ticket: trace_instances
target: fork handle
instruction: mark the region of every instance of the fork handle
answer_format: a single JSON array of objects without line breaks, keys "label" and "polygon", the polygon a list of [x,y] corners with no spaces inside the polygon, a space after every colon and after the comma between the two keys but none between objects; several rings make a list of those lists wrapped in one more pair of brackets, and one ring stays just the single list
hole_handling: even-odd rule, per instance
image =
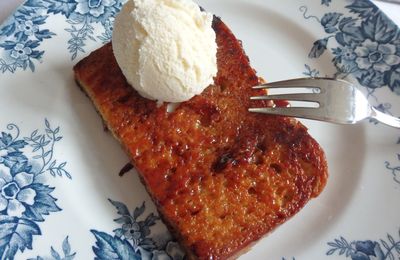
[{"label": "fork handle", "polygon": [[400,128],[400,118],[395,117],[381,112],[373,107],[370,109],[372,109],[371,118],[373,118],[379,121],[380,122],[385,124],[396,128]]}]

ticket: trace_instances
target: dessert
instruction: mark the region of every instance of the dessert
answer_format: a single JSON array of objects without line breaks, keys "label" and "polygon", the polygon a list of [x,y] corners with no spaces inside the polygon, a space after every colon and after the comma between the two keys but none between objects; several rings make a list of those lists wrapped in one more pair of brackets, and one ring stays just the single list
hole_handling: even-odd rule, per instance
[{"label": "dessert", "polygon": [[252,114],[247,111],[249,107],[265,105],[262,101],[250,101],[249,97],[261,94],[250,87],[259,84],[259,80],[239,42],[225,24],[215,16],[212,25],[216,35],[218,71],[213,84],[207,87],[202,93],[179,105],[174,112],[167,113],[167,104],[158,107],[156,102],[143,97],[128,83],[116,61],[111,43],[96,50],[74,67],[76,81],[91,99],[110,131],[125,149],[166,225],[185,250],[189,259],[230,259],[238,256],[251,245],[297,213],[310,199],[318,196],[324,188],[327,178],[327,165],[323,151],[316,141],[307,132],[306,127],[296,120],[285,117]]}]

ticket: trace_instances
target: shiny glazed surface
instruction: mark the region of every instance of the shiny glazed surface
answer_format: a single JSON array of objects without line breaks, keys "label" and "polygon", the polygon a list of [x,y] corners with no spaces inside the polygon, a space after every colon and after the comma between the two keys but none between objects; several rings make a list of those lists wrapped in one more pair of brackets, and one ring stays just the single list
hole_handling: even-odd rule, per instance
[{"label": "shiny glazed surface", "polygon": [[251,106],[249,97],[258,94],[250,87],[258,84],[259,80],[239,42],[225,25],[216,17],[213,26],[217,34],[218,54],[218,73],[214,83],[201,94],[182,104],[172,113],[166,113],[166,104],[158,109],[155,102],[142,98],[127,83],[115,61],[110,44],[104,45],[75,66],[76,79],[92,100],[111,131],[127,150],[147,189],[155,202],[162,217],[191,257],[203,259],[223,259],[234,256],[251,243],[259,239],[299,211],[309,199],[317,196],[325,185],[327,177],[327,166],[323,151],[301,123],[289,118],[251,114],[246,110]]}]

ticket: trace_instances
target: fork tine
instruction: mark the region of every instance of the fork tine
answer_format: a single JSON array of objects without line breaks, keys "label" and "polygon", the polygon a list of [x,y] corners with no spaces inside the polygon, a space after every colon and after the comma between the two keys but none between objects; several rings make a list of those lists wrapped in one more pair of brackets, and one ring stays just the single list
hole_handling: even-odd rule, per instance
[{"label": "fork tine", "polygon": [[322,96],[317,93],[296,93],[292,94],[278,94],[259,96],[254,96],[249,98],[252,100],[279,100],[298,101],[307,101],[320,103],[322,100],[321,101],[321,97]]},{"label": "fork tine", "polygon": [[[277,88],[315,88],[322,89],[324,85],[330,85],[329,83],[336,83],[340,80],[336,80],[329,78],[297,78],[299,79],[294,79],[279,81],[269,83],[261,84],[263,85],[254,86],[253,89],[258,89]],[[344,81],[341,82],[348,84]]]},{"label": "fork tine", "polygon": [[249,108],[248,111],[251,112],[268,114],[273,115],[278,115],[292,117],[296,117],[309,119],[320,120],[324,120],[324,118],[316,113],[319,108],[305,107],[275,107],[271,108]]}]

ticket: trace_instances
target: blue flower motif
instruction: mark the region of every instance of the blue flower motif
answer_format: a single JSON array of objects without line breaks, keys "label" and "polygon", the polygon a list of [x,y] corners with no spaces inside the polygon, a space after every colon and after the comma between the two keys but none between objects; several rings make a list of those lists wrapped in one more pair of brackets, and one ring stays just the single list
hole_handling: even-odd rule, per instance
[{"label": "blue flower motif", "polygon": [[[50,194],[54,191],[54,187],[50,187],[44,183],[45,178],[39,176],[45,173],[49,173],[54,176],[58,175],[60,176],[64,175],[71,179],[71,175],[65,170],[66,162],[58,164],[53,157],[54,144],[61,140],[60,131],[59,127],[53,129],[47,119],[45,121],[45,133],[40,134],[38,130],[33,131],[30,136],[21,138],[19,128],[14,124],[7,125],[7,129],[11,132],[1,132],[0,137],[0,259],[13,259],[18,251],[22,252],[26,249],[32,249],[33,237],[43,234],[38,223],[45,221],[45,217],[53,212],[57,212],[62,210],[56,204],[57,199]],[[71,254],[63,244],[63,250],[66,256],[64,259],[72,259],[75,254]],[[12,42],[9,42],[10,51],[17,45]],[[57,259],[58,253],[52,251],[52,255]],[[35,44],[34,42],[26,43],[29,47]],[[21,150],[29,147],[33,150],[29,153],[26,149]]]},{"label": "blue flower motif", "polygon": [[[348,16],[343,13],[330,12],[323,15],[321,19],[312,15],[306,15],[307,7],[303,6],[298,9],[302,12],[305,19],[313,18],[321,24],[328,36],[314,42],[308,56],[310,58],[318,58],[328,49],[328,45],[332,40],[336,41],[337,47],[331,48],[332,54],[334,54],[333,62],[337,70],[333,77],[338,78],[345,78],[351,75],[363,86],[368,89],[368,94],[372,96],[376,89],[386,86],[394,93],[400,94],[400,59],[399,30],[397,26],[391,21],[374,5],[370,1],[358,0],[353,0],[351,4],[345,6],[351,15]],[[330,2],[321,1],[322,4]]]},{"label": "blue flower motif", "polygon": [[10,56],[15,59],[18,60],[24,61],[29,59],[29,55],[33,54],[32,53],[32,49],[30,47],[26,47],[25,45],[21,43],[17,43],[11,52],[11,54]]},{"label": "blue flower motif", "polygon": [[124,237],[129,240],[130,239],[140,239],[142,235],[141,232],[139,224],[135,222],[131,223],[123,224],[122,227]]},{"label": "blue flower motif", "polygon": [[345,73],[350,73],[354,71],[359,69],[355,61],[357,57],[357,56],[354,51],[354,48],[353,48],[349,46],[344,46],[342,47],[332,48],[332,52],[335,56],[333,60],[334,63],[340,72]]},{"label": "blue flower motif", "polygon": [[354,61],[356,58],[357,57],[355,51],[354,53],[354,49],[349,46],[344,46],[346,47],[341,48],[341,58],[342,56],[343,60],[348,61]]},{"label": "blue flower motif", "polygon": [[36,191],[29,186],[33,183],[34,178],[33,174],[25,172],[20,172],[14,175],[11,169],[3,165],[0,165],[0,212],[4,211],[10,216],[17,217],[21,217],[25,211],[27,206],[31,206],[35,203]]},{"label": "blue flower motif", "polygon": [[391,69],[392,66],[400,63],[400,57],[396,55],[396,47],[392,44],[380,44],[377,42],[369,40],[371,39],[366,39],[361,45],[355,48],[354,52],[357,56],[356,61],[357,64],[360,69],[367,70],[371,68],[382,73]]},{"label": "blue flower motif", "polygon": [[34,24],[31,20],[26,20],[19,24],[17,27],[18,30],[23,32],[26,36],[30,36],[37,32],[39,29],[38,25]]},{"label": "blue flower motif", "polygon": [[373,242],[373,241],[368,240],[366,241],[357,241],[355,244],[355,252],[351,254],[351,259],[354,260],[382,260],[385,258],[382,250],[380,246],[377,242]]},{"label": "blue flower motif", "polygon": [[75,12],[81,15],[89,17],[90,20],[96,22],[100,21],[104,21],[113,14],[115,13],[115,6],[118,2],[115,0],[75,0],[77,4],[75,10]]}]

